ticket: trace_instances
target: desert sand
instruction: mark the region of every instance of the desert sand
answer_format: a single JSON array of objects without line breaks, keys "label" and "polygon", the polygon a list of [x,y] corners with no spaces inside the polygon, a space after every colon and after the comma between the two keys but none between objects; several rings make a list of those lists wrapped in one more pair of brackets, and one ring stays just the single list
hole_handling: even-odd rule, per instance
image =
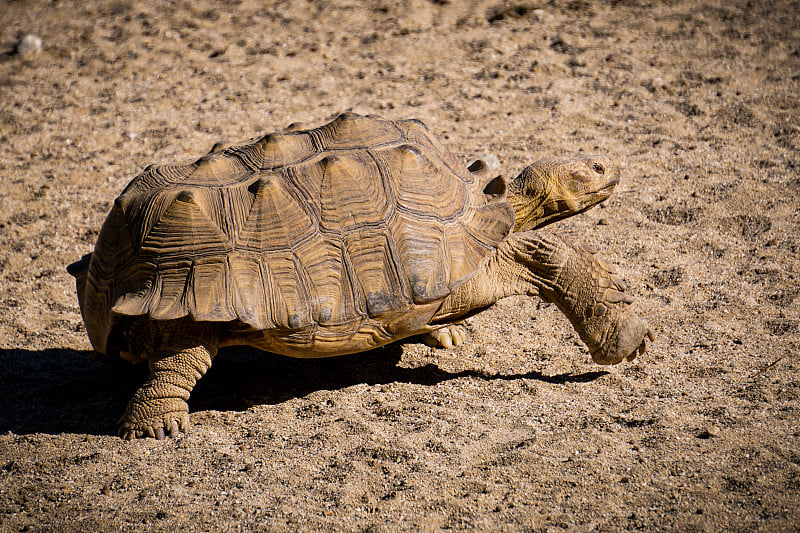
[{"label": "desert sand", "polygon": [[[362,2],[346,0],[77,2],[3,1],[0,10],[0,528],[4,531],[734,531],[797,531],[800,526],[800,87],[800,4],[795,1],[529,1],[410,0]],[[116,422],[146,369],[93,360],[67,265],[91,250],[115,196],[148,164],[195,160],[219,140],[242,140],[300,122],[318,125],[345,110],[421,120],[464,162],[493,153],[507,179],[542,156],[600,152],[625,162],[623,181],[606,205],[558,224],[561,230],[596,247],[622,273],[657,338],[643,357],[614,367],[597,366],[557,308],[526,298],[509,298],[471,320],[472,340],[455,350],[432,349],[415,338],[367,353],[323,360],[296,360],[243,348],[223,350],[190,399],[192,431],[175,439],[126,442],[116,437]],[[41,38],[41,49],[15,46],[28,33]]]}]

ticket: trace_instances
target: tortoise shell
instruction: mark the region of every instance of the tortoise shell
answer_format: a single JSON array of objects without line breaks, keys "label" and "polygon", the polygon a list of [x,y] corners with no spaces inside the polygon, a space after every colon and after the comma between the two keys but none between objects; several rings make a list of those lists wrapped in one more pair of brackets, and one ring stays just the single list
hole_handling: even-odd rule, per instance
[{"label": "tortoise shell", "polygon": [[129,316],[169,321],[187,316],[196,321],[224,322],[229,344],[242,342],[289,355],[312,356],[354,352],[419,332],[428,322],[442,300],[469,277],[514,227],[514,213],[506,200],[503,180],[468,170],[434,139],[422,122],[415,120],[392,121],[348,113],[317,129],[275,133],[212,152],[191,164],[150,166],[132,180],[116,201],[102,228],[94,252],[69,269],[77,278],[82,311],[92,345],[101,353],[119,353],[114,329]]}]

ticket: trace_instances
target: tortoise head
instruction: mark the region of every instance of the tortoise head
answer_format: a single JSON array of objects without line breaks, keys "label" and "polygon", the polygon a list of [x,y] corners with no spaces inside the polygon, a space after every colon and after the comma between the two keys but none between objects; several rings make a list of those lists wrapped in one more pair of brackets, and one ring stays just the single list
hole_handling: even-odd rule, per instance
[{"label": "tortoise head", "polygon": [[508,187],[508,199],[514,208],[516,214],[515,231],[524,231],[538,228],[585,211],[608,198],[619,181],[620,165],[610,158],[602,155],[589,155],[587,156],[557,157],[538,160],[524,169]]}]

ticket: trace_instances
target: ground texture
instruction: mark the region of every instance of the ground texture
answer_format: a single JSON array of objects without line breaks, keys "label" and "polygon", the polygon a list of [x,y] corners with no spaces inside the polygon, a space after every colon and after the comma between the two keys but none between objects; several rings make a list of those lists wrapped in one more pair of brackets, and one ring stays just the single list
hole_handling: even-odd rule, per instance
[{"label": "ground texture", "polygon": [[[800,525],[800,375],[800,3],[787,1],[538,1],[511,3],[446,0],[275,2],[129,2],[4,1],[0,9],[0,531],[262,530],[267,531],[434,531],[796,531]],[[117,419],[144,374],[141,368],[92,361],[67,265],[91,249],[114,198],[146,164],[196,159],[220,139],[244,139],[300,121],[318,124],[347,109],[394,118],[420,117],[463,161],[495,153],[509,178],[538,156],[606,152],[627,163],[623,182],[607,205],[560,224],[564,230],[598,247],[622,272],[658,337],[646,356],[613,368],[595,366],[564,318],[555,309],[524,298],[508,299],[472,320],[472,342],[453,350],[434,350],[414,339],[373,352],[323,361],[298,361],[246,349],[224,349],[191,398],[192,433],[172,440],[124,442],[114,436]],[[14,42],[28,32],[43,38],[41,53],[13,54]]]}]

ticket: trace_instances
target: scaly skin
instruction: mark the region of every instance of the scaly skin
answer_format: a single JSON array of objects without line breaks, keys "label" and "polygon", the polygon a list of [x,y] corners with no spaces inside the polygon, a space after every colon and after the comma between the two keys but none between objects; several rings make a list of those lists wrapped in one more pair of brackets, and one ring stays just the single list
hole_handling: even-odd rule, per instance
[{"label": "scaly skin", "polygon": [[187,401],[197,381],[206,373],[217,351],[220,336],[218,326],[211,324],[200,324],[185,320],[165,322],[148,321],[142,323],[151,325],[150,334],[157,347],[149,361],[151,375],[132,397],[120,422],[118,434],[123,438],[130,439],[148,436],[161,440],[168,436],[172,437],[181,432],[187,433],[190,426]]},{"label": "scaly skin", "polygon": [[631,360],[646,350],[646,338],[653,340],[654,336],[647,324],[629,308],[633,300],[626,292],[625,284],[592,250],[546,231],[513,233],[500,245],[495,253],[486,260],[477,274],[455,290],[443,303],[433,321],[449,322],[477,308],[489,307],[499,299],[514,295],[538,296],[546,301],[555,303],[570,321],[589,350],[595,362],[601,364],[616,364],[626,359]]}]

